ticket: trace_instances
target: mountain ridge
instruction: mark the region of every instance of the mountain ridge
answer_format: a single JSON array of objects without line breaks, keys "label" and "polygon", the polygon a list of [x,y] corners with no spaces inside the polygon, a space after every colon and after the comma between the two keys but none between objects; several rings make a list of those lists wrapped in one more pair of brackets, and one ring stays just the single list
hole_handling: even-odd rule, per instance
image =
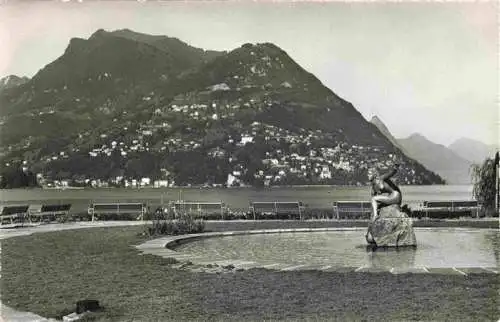
[{"label": "mountain ridge", "polygon": [[385,124],[378,116],[375,115],[371,118],[370,123],[374,124],[381,132],[382,134],[388,138],[391,143],[399,148],[404,154],[408,155],[408,153],[404,148],[392,134]]},{"label": "mountain ridge", "polygon": [[493,158],[496,151],[498,151],[499,147],[494,145],[488,145],[480,141],[468,138],[462,137],[452,143],[447,147],[463,158],[477,164],[481,164],[488,158]]},{"label": "mountain ridge", "polygon": [[443,176],[448,183],[455,184],[470,184],[471,180],[469,172],[471,164],[471,162],[463,158],[444,145],[433,142],[420,133],[414,133],[406,138],[397,140],[409,154],[409,156],[419,161],[427,168]]}]

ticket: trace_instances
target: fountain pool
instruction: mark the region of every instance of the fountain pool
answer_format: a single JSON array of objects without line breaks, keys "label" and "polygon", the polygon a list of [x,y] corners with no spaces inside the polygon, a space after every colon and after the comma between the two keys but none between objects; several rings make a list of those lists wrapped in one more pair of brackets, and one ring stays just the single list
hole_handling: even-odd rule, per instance
[{"label": "fountain pool", "polygon": [[372,267],[384,269],[404,269],[417,267],[440,268],[467,267],[498,267],[500,263],[500,232],[492,229],[436,228],[415,228],[418,246],[414,248],[383,250],[372,250],[367,248],[364,236],[366,228],[331,231],[305,232],[293,232],[224,236],[197,239],[174,247],[176,251],[183,254],[207,258],[214,261],[250,261],[265,266],[276,264],[295,265],[342,267]]}]

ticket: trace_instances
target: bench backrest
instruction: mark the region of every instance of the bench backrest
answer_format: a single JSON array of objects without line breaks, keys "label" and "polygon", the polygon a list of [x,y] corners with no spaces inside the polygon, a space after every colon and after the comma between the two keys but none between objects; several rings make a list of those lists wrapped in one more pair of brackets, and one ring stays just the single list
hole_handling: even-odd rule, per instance
[{"label": "bench backrest", "polygon": [[71,204],[60,204],[56,205],[42,205],[41,210],[42,214],[44,212],[68,212],[71,208]]},{"label": "bench backrest", "polygon": [[334,212],[338,220],[342,217],[353,218],[369,218],[370,214],[372,210],[371,202],[361,201],[337,201],[333,203]]},{"label": "bench backrest", "polygon": [[132,213],[141,212],[141,213],[145,211],[145,204],[141,203],[98,203],[91,205],[90,209],[94,212],[99,212],[120,213]]},{"label": "bench backrest", "polygon": [[336,201],[338,202],[334,202],[334,206],[337,210],[342,211],[360,211],[367,212],[371,211],[371,204],[370,202],[360,201]]},{"label": "bench backrest", "polygon": [[177,211],[188,211],[192,212],[215,213],[220,213],[224,208],[224,203],[220,202],[205,202],[207,203],[199,202],[173,202],[172,207]]},{"label": "bench backrest", "polygon": [[29,206],[30,205],[19,205],[15,206],[4,206],[0,215],[1,216],[6,216],[18,214],[22,214],[27,213]]},{"label": "bench backrest", "polygon": [[451,208],[470,207],[478,207],[478,202],[476,201],[425,201],[424,203],[424,207],[429,208]]},{"label": "bench backrest", "polygon": [[303,203],[299,201],[294,201],[290,202],[252,202],[250,205],[251,209],[256,212],[288,212],[299,211],[304,208]]},{"label": "bench backrest", "polygon": [[478,202],[476,201],[454,201],[453,203],[453,207],[455,208],[464,207],[478,207]]}]

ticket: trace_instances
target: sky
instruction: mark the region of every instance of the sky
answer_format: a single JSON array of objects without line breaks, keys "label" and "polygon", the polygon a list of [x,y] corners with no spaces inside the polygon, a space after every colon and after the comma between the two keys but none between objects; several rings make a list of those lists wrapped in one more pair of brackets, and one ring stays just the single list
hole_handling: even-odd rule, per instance
[{"label": "sky", "polygon": [[499,89],[499,28],[498,5],[496,1],[469,2],[326,2],[188,1],[139,2],[135,1],[28,1],[0,0],[0,77],[12,74],[31,77],[46,65],[62,55],[72,37],[87,38],[98,29],[113,30],[126,28],[139,32],[176,37],[193,46],[216,50],[232,50],[246,43],[272,42],[284,49],[296,62],[319,78],[325,86],[355,106],[368,121],[376,114],[384,122],[396,138],[403,138],[417,132],[437,143],[448,145],[460,137],[468,137],[489,144],[500,143]]}]

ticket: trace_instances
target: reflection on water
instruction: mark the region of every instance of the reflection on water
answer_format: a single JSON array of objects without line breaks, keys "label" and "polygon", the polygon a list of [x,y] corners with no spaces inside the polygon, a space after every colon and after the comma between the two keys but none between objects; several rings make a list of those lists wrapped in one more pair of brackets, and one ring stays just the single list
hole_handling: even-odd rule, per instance
[{"label": "reflection on water", "polygon": [[373,251],[368,251],[369,265],[368,266],[380,268],[389,268],[393,267],[404,268],[410,268],[415,266],[415,261],[417,249],[413,247],[405,247],[407,248],[395,249],[380,249]]},{"label": "reflection on water", "polygon": [[399,268],[422,267],[476,267],[481,266],[490,267],[499,266],[500,231],[477,229],[449,229],[432,229],[416,229],[417,243],[417,248],[394,249],[372,251],[367,249],[364,239],[364,229],[347,231],[325,232],[266,234],[232,236],[204,239],[181,245],[177,250],[201,255],[218,260],[236,260],[254,261],[267,264],[280,263],[296,265],[306,264],[315,265],[329,265],[337,267],[350,266],[362,266],[383,268],[392,267]]}]

